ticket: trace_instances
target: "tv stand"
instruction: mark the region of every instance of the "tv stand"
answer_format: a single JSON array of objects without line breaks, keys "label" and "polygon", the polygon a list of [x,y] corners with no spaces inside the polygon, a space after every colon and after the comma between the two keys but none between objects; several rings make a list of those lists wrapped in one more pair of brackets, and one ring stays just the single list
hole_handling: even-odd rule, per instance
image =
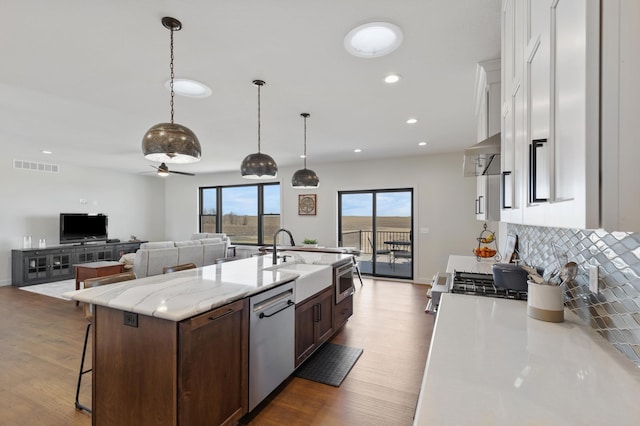
[{"label": "tv stand", "polygon": [[41,249],[37,248],[12,250],[12,286],[26,286],[75,278],[75,269],[74,265],[98,261],[118,261],[125,253],[135,253],[145,241],[127,242],[110,242],[88,242],[79,244],[54,246]]}]

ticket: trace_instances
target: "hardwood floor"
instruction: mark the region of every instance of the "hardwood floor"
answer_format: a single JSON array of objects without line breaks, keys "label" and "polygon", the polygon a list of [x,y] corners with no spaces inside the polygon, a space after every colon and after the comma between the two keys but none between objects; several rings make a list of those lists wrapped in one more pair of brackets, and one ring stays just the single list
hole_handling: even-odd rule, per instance
[{"label": "hardwood floor", "polygon": [[[337,388],[293,377],[257,412],[244,421],[248,425],[411,425],[432,334],[434,317],[425,313],[426,286],[365,278],[363,287],[356,281],[357,292],[354,297],[354,314],[331,342],[363,348],[364,352],[341,386]],[[86,323],[81,308],[70,302],[24,291],[10,287],[0,287],[0,414],[0,425],[91,425],[91,415],[74,410],[75,389]],[[90,404],[90,378],[87,374],[80,401]]]}]

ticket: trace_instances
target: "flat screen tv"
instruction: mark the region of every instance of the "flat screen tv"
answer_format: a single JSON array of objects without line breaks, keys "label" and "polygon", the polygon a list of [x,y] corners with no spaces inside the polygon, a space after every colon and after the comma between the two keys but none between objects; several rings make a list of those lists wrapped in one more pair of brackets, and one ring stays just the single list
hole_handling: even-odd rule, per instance
[{"label": "flat screen tv", "polygon": [[108,239],[108,216],[101,214],[71,213],[60,213],[60,244],[82,243],[104,241]]}]

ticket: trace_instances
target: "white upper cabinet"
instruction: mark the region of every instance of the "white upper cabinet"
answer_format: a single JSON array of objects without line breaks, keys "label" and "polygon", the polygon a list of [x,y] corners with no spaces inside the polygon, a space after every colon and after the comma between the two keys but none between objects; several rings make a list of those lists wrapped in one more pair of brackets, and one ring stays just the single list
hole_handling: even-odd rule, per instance
[{"label": "white upper cabinet", "polygon": [[[501,63],[500,59],[479,63],[476,80],[476,93],[475,97],[477,125],[477,143],[500,132],[501,118]],[[477,177],[477,188],[475,204],[475,212],[477,220],[500,221],[500,208],[499,175],[482,175]]]},{"label": "white upper cabinet", "polygon": [[608,230],[632,231],[640,232],[640,73],[640,0],[603,0],[602,5],[602,42],[601,133],[602,155],[601,159],[602,179],[601,226]]},{"label": "white upper cabinet", "polygon": [[522,131],[524,107],[522,80],[523,60],[523,32],[524,0],[503,0],[502,19],[502,97],[503,101],[502,106],[501,176],[500,215],[501,221],[521,223],[523,211],[523,170],[521,166],[523,159],[523,139],[524,135]]},{"label": "white upper cabinet", "polygon": [[[515,78],[503,82],[503,189],[505,201],[500,220],[526,224],[587,229],[603,227],[608,230],[640,231],[640,196],[637,186],[640,176],[640,168],[630,161],[640,158],[640,149],[637,142],[640,129],[633,115],[640,111],[640,92],[638,82],[638,53],[640,46],[640,2],[631,1],[567,0],[503,0],[503,64]],[[627,199],[624,193],[635,194]],[[523,73],[517,73],[521,64]]]}]

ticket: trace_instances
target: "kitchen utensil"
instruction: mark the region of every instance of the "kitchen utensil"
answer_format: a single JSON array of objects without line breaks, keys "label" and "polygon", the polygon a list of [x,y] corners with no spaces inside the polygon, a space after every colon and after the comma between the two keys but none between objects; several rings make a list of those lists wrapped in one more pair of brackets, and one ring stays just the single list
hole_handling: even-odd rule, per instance
[{"label": "kitchen utensil", "polygon": [[559,285],[562,286],[567,282],[574,279],[577,274],[579,269],[577,263],[573,261],[566,263],[560,272],[560,277],[562,280]]}]

